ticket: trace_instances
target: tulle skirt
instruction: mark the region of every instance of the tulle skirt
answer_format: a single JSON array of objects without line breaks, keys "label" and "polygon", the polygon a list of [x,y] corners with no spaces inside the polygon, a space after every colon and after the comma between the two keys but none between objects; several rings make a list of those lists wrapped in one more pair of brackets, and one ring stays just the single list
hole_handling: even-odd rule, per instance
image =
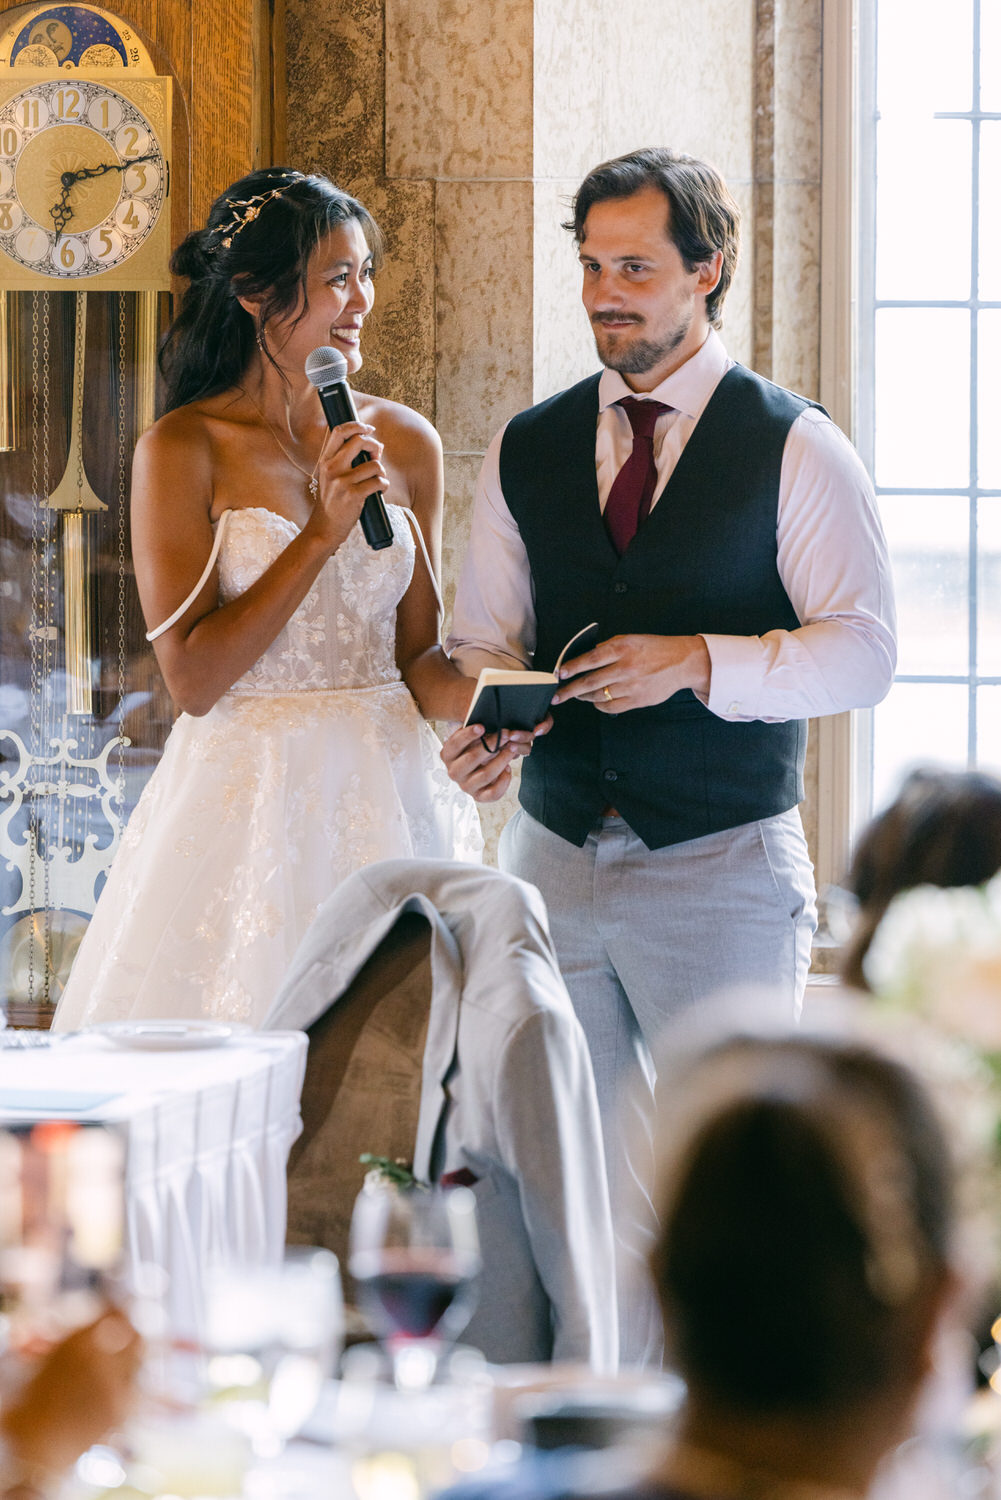
[{"label": "tulle skirt", "polygon": [[209,1018],[261,1024],[297,947],[319,906],[349,873],[376,860],[404,856],[479,860],[482,844],[475,804],[450,781],[437,754],[441,746],[402,682],[370,687],[269,696],[227,695],[203,718],[181,715],[171,732],[165,751],[131,818],[59,1004],[53,1029],[66,1031],[101,1021],[150,1017]]}]

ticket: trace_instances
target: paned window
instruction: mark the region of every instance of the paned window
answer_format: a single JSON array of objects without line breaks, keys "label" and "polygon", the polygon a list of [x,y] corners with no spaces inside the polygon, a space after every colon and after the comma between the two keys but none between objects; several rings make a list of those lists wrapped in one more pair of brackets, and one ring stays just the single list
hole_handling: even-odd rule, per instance
[{"label": "paned window", "polygon": [[856,442],[872,474],[892,554],[897,593],[899,642],[897,681],[861,736],[856,806],[862,815],[890,799],[904,771],[920,761],[1001,771],[1001,0],[952,0],[945,13],[939,0],[861,0],[859,19],[859,226]]}]

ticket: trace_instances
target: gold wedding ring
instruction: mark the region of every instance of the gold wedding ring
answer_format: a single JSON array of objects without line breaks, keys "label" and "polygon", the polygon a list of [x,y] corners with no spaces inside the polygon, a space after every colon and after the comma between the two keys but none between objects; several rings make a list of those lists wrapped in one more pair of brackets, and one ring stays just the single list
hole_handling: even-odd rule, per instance
[{"label": "gold wedding ring", "polygon": [[609,702],[614,701],[607,685],[603,687],[603,692],[605,697]]}]

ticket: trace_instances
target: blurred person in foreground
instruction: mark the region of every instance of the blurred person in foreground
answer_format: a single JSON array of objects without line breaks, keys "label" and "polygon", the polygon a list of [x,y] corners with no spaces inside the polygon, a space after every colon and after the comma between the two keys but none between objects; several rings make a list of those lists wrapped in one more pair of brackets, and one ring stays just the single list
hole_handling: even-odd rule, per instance
[{"label": "blurred person in foreground", "polygon": [[41,1355],[19,1359],[15,1370],[10,1357],[0,1363],[0,1497],[4,1500],[41,1500],[58,1492],[61,1478],[83,1452],[121,1422],[130,1406],[141,1356],[141,1340],[123,1313],[111,1308],[87,1326],[75,1330]]},{"label": "blurred person in foreground", "polygon": [[730,1036],[704,1047],[672,1083],[660,1135],[660,1234],[652,1265],[662,1307],[668,1348],[688,1391],[676,1425],[657,1453],[640,1459],[620,1449],[589,1456],[554,1454],[497,1480],[467,1484],[450,1493],[452,1500],[568,1500],[585,1495],[634,1500],[854,1500],[870,1494],[880,1461],[909,1434],[918,1397],[933,1361],[932,1349],[957,1281],[951,1267],[954,1183],[945,1138],[929,1097],[910,1070],[859,1041],[802,1035]]},{"label": "blurred person in foreground", "polygon": [[862,990],[871,988],[863,966],[880,923],[896,896],[922,885],[950,888],[982,885],[1001,869],[1001,780],[982,772],[918,768],[906,776],[894,801],[869,824],[858,843],[846,881],[846,891],[856,904],[851,932],[841,957],[840,972],[844,983]]},{"label": "blurred person in foreground", "polygon": [[995,1062],[1001,1040],[1001,844],[1001,780],[987,773],[922,767],[905,777],[895,798],[862,832],[844,886],[853,905],[840,962],[841,981],[873,1004],[865,1006],[932,1087],[958,1166],[965,1255],[978,1285],[978,1304],[969,1315],[976,1342],[963,1356],[966,1372],[981,1384],[996,1362],[993,1327],[1001,1300],[1001,1078]]}]

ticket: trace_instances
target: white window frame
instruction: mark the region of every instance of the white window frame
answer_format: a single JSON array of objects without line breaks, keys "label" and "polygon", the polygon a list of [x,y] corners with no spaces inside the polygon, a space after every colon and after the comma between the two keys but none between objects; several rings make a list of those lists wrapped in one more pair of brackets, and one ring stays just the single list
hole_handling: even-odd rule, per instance
[{"label": "white window frame", "polygon": [[[875,13],[871,0],[823,0],[822,170],[821,199],[820,400],[864,454],[872,448],[871,431],[865,432],[865,404],[873,399],[871,323],[859,327],[858,311],[875,303],[875,268],[872,247],[860,255],[860,228],[875,221],[876,139],[867,124],[875,119]],[[872,710],[865,710],[818,721],[818,764],[817,887],[838,882],[848,865],[854,834],[871,812]],[[972,295],[971,380],[977,381],[976,309],[983,305],[974,286]],[[996,495],[996,490],[978,485],[975,461],[971,461],[970,495]],[[973,182],[974,218],[972,228],[974,253],[978,255],[976,206],[980,183]],[[995,681],[973,666],[972,688]],[[974,762],[974,719],[970,715],[969,764]],[[977,412],[971,413],[971,445],[975,453]],[[973,100],[974,119],[982,105]],[[1000,0],[979,0],[981,6]]]}]

